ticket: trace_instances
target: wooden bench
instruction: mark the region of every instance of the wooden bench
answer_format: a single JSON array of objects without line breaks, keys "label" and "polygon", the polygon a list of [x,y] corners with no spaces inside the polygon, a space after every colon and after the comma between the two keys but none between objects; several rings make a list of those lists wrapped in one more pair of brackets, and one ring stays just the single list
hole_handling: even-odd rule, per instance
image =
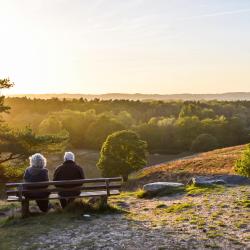
[{"label": "wooden bench", "polygon": [[[121,186],[122,178],[120,177],[113,178],[104,178],[88,179],[72,180],[58,181],[38,182],[6,183],[6,193],[8,202],[21,202],[22,206],[22,216],[25,217],[29,214],[29,200],[50,200],[64,198],[75,198],[96,197],[100,197],[102,202],[103,206],[107,206],[107,202],[108,196],[115,195],[119,195]],[[25,194],[39,193],[37,192],[50,192],[49,196],[45,198],[33,198],[29,198],[25,197]],[[77,191],[81,193],[76,196],[66,196],[68,197],[59,196],[58,192],[64,192]],[[78,186],[72,188],[72,185],[80,185]],[[58,186],[63,185],[63,188]],[[40,188],[45,186],[47,188]],[[35,188],[37,189],[30,189]]]}]

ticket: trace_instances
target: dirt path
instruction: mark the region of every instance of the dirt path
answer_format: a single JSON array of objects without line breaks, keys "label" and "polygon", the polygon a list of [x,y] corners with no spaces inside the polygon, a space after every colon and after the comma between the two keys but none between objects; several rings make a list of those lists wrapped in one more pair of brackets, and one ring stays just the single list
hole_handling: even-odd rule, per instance
[{"label": "dirt path", "polygon": [[228,188],[222,192],[221,191],[192,196],[188,195],[169,197],[165,197],[149,200],[139,199],[131,195],[124,194],[119,197],[111,199],[111,203],[127,211],[127,213],[117,214],[93,215],[88,220],[83,216],[59,228],[55,225],[46,233],[28,239],[19,249],[84,249],[176,249],[212,249],[216,248],[223,249],[250,249],[250,220],[249,215],[250,210],[245,200],[249,200],[250,186],[240,187]]}]

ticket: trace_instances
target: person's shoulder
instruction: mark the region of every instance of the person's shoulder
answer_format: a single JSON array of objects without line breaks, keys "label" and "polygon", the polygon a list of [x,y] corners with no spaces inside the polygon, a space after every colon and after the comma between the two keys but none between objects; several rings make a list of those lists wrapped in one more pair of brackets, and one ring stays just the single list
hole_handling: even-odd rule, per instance
[{"label": "person's shoulder", "polygon": [[24,176],[28,175],[29,173],[29,171],[30,167],[27,167],[24,172]]},{"label": "person's shoulder", "polygon": [[62,164],[58,166],[57,166],[55,170],[56,171],[60,170],[63,166]]},{"label": "person's shoulder", "polygon": [[80,165],[76,164],[75,163],[75,167],[82,170],[83,169]]},{"label": "person's shoulder", "polygon": [[42,171],[43,172],[47,174],[48,173],[48,169],[47,168],[43,168]]}]

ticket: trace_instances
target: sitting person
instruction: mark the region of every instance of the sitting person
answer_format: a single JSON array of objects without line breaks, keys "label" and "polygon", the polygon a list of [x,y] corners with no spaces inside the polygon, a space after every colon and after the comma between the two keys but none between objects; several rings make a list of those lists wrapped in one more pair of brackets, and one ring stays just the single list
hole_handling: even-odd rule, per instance
[{"label": "sitting person", "polygon": [[[57,167],[55,171],[53,181],[67,180],[85,179],[84,173],[82,168],[75,163],[75,155],[71,152],[65,152],[64,158],[64,162],[61,166]],[[59,196],[63,197],[78,196],[80,193],[80,189],[79,191],[75,190],[77,191],[63,191],[59,192]],[[74,200],[74,198],[61,198],[60,201],[62,208],[65,208],[68,204]],[[66,188],[70,188],[79,187],[82,185],[57,185],[57,187]]]},{"label": "sitting person", "polygon": [[[48,171],[46,168],[46,159],[42,154],[36,153],[30,157],[30,166],[25,170],[24,177],[24,182],[40,182],[49,181],[48,175]],[[25,193],[25,195],[24,195],[27,199],[32,198],[46,198],[49,196],[49,192],[31,192],[29,193]],[[39,208],[42,212],[47,212],[49,208],[49,201],[47,200],[41,200],[37,199],[36,202]],[[46,185],[41,185],[43,186],[38,186],[34,187],[30,186],[25,188],[26,192],[28,190],[40,189],[49,187]]]}]

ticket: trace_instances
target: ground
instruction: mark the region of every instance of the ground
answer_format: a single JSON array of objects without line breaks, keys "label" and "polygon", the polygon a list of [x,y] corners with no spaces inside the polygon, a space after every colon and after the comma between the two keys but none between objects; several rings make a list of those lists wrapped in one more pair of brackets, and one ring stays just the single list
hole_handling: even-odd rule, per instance
[{"label": "ground", "polygon": [[[83,202],[76,202],[76,207],[68,211],[61,211],[55,203],[54,208],[47,214],[35,214],[31,217],[24,219],[20,219],[19,204],[7,204],[4,200],[0,201],[0,250],[18,249],[22,250],[31,249],[61,249],[65,250],[72,249],[182,249],[250,249],[250,186],[219,186],[203,187],[189,186],[180,192],[165,196],[148,199],[141,199],[143,192],[139,189],[143,184],[155,181],[181,181],[185,183],[192,177],[197,175],[234,174],[233,168],[235,160],[239,157],[244,147],[243,145],[213,151],[146,168],[132,175],[128,184],[123,186],[123,192],[118,196],[110,197],[109,201],[110,207],[107,211],[85,210],[85,206],[78,206]],[[49,165],[57,165],[52,163],[61,160],[57,157],[49,160]],[[32,210],[36,213],[36,207],[32,205]],[[81,156],[86,159],[86,155]]]},{"label": "ground", "polygon": [[86,212],[82,211],[72,212],[61,212],[55,211],[45,215],[37,215],[27,219],[12,218],[4,221],[0,229],[0,249],[115,249],[212,249],[216,248],[223,249],[250,249],[250,196],[250,186],[219,187],[213,188],[201,188],[191,187],[185,193],[162,197],[156,197],[152,199],[141,199],[136,196],[141,192],[125,192],[118,196],[110,198],[109,203],[114,210],[100,213],[90,213],[90,217],[85,217]]}]

